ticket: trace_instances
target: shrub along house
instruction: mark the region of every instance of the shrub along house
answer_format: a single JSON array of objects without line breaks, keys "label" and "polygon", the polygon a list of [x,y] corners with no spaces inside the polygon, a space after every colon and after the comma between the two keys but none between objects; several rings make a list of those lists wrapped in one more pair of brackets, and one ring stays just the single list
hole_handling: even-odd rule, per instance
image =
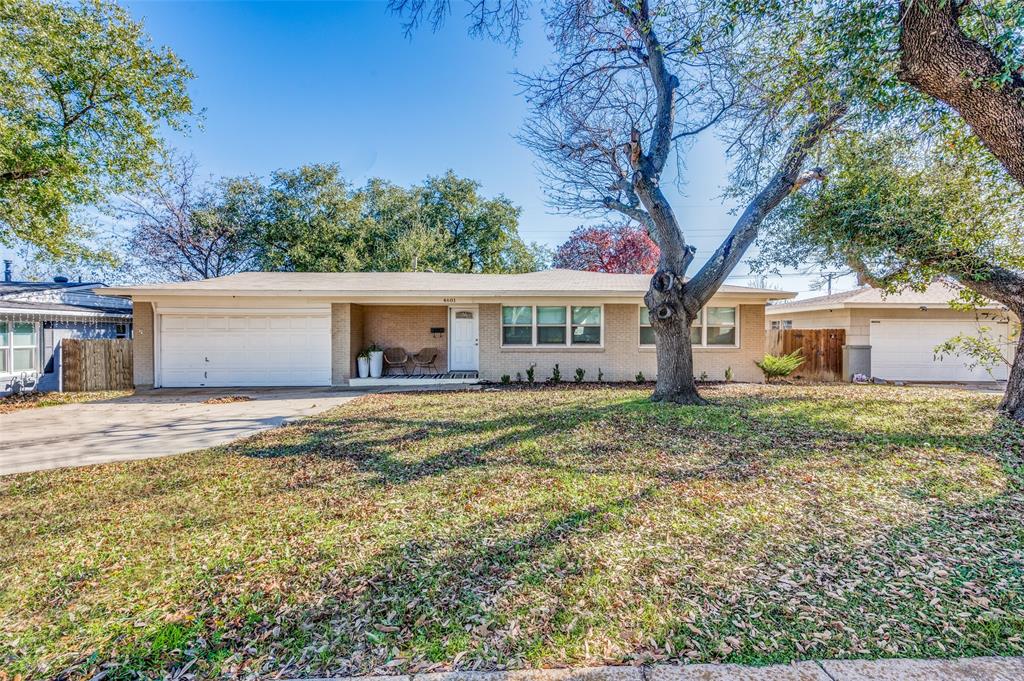
[{"label": "shrub along house", "polygon": [[10,261],[4,261],[4,275],[0,285],[0,395],[22,390],[51,391],[60,390],[59,342],[65,338],[130,338],[132,330],[132,306],[128,301],[97,295],[94,290],[102,283],[71,282],[60,276],[49,282],[27,282],[14,280]]},{"label": "shrub along house", "polygon": [[[372,343],[382,348],[402,348],[411,354],[428,347],[438,349],[436,381],[514,379],[535,364],[537,380],[544,380],[558,363],[564,380],[571,380],[577,367],[586,371],[585,380],[632,381],[639,372],[651,380],[656,374],[654,339],[643,302],[650,276],[557,270],[523,274],[379,273],[245,273],[201,281],[101,289],[103,294],[130,297],[134,305],[134,366],[136,386],[166,387],[359,385],[364,379],[353,378],[358,352]],[[725,285],[704,309],[693,329],[696,376],[721,381],[730,367],[736,380],[761,382],[762,375],[753,362],[763,356],[765,345],[765,308],[767,301],[794,297],[788,292]],[[389,376],[372,382],[409,380]]]}]

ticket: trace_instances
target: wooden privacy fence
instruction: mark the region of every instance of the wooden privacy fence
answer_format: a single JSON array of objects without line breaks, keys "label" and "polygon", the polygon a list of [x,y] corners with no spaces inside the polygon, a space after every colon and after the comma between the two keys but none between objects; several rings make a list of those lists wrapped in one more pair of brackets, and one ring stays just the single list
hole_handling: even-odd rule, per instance
[{"label": "wooden privacy fence", "polygon": [[62,390],[71,392],[133,389],[133,370],[132,343],[130,339],[63,339],[60,343],[60,364],[62,375]]},{"label": "wooden privacy fence", "polygon": [[783,330],[769,330],[767,346],[769,354],[778,355],[789,354],[800,349],[805,361],[793,375],[794,378],[822,381],[843,381],[843,348],[845,344],[845,329],[785,329]]}]

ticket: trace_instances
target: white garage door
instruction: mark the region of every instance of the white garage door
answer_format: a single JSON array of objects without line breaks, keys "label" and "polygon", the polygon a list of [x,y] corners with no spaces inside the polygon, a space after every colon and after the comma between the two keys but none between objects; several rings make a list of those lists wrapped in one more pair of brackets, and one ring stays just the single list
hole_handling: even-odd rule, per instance
[{"label": "white garage door", "polygon": [[330,385],[331,380],[331,354],[330,311],[316,313],[286,314],[161,314],[160,370],[161,384],[166,387],[302,386]]},{"label": "white garage door", "polygon": [[968,368],[969,359],[951,354],[940,360],[935,358],[934,348],[957,335],[977,336],[981,328],[987,328],[989,337],[1007,347],[1008,324],[991,321],[962,321],[956,320],[934,321],[883,320],[870,322],[871,363],[873,376],[889,380],[942,381],[990,381],[994,379],[1005,380],[1009,371],[1004,365],[994,368],[991,375],[984,367]]}]

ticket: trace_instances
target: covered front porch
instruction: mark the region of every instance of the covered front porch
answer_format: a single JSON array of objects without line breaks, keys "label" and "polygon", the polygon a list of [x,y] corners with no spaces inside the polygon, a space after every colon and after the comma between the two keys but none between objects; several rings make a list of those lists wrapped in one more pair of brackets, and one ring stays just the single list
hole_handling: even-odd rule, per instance
[{"label": "covered front porch", "polygon": [[[479,328],[478,311],[475,305],[397,304],[369,304],[351,303],[334,309],[336,337],[347,316],[347,357],[335,357],[335,370],[339,361],[344,361],[347,369],[341,377],[350,386],[368,387],[391,385],[415,386],[475,383],[479,381]],[[359,376],[359,353],[374,346],[386,351],[380,377]]]}]

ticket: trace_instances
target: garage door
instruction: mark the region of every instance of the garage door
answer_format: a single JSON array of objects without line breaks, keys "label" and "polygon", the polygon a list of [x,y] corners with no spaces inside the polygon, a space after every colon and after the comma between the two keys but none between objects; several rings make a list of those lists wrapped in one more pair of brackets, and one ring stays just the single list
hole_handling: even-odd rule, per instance
[{"label": "garage door", "polygon": [[1009,324],[992,321],[931,321],[884,320],[870,322],[871,363],[873,377],[891,380],[940,381],[990,381],[994,379],[1005,380],[1009,371],[1004,364],[995,368],[991,374],[982,367],[969,368],[970,360],[950,354],[939,360],[934,357],[935,347],[958,335],[977,336],[982,327],[989,329],[987,335],[1005,346]]},{"label": "garage door", "polygon": [[161,314],[160,368],[161,386],[172,387],[295,386],[314,386],[329,385],[331,381],[331,356],[330,311],[315,313],[289,314],[243,314],[223,315],[201,314]]}]

